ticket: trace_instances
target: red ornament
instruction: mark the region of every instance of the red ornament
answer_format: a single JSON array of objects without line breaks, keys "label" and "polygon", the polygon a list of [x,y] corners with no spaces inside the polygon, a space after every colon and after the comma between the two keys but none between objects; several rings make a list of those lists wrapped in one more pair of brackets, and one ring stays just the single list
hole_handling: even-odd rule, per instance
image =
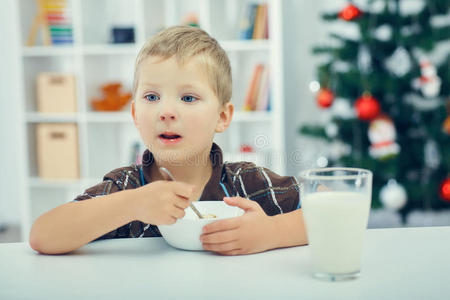
[{"label": "red ornament", "polygon": [[364,93],[361,97],[356,100],[355,105],[355,110],[356,108],[358,118],[362,120],[371,120],[378,116],[380,112],[380,105],[376,98],[374,98],[371,94],[367,93]]},{"label": "red ornament", "polygon": [[249,153],[254,152],[254,151],[253,147],[247,144],[242,144],[240,147],[240,152],[243,153]]},{"label": "red ornament", "polygon": [[330,107],[333,102],[334,98],[334,94],[330,89],[326,88],[321,88],[317,96],[317,101],[318,105],[322,108],[325,108]]},{"label": "red ornament", "polygon": [[346,21],[350,21],[355,19],[361,17],[363,13],[359,8],[352,4],[348,4],[344,9],[340,11],[338,15],[339,17],[340,18]]},{"label": "red ornament", "polygon": [[439,191],[440,196],[444,201],[449,202],[450,202],[450,177],[448,177],[441,183]]}]

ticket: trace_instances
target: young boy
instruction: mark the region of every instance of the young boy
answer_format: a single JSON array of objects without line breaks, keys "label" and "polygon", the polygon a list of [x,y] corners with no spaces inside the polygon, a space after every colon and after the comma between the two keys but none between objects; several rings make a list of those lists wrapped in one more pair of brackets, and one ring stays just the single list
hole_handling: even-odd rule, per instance
[{"label": "young boy", "polygon": [[[57,207],[39,217],[32,226],[29,242],[32,248],[42,253],[51,254],[68,253],[96,239],[161,236],[157,224],[172,224],[185,215],[184,210],[192,200],[224,200],[227,204],[242,208],[246,213],[242,216],[225,220],[220,220],[205,226],[201,238],[204,249],[227,255],[255,253],[275,248],[306,244],[307,240],[299,200],[299,186],[294,177],[282,177],[268,170],[247,162],[223,163],[221,150],[213,141],[215,133],[225,131],[231,122],[234,108],[230,101],[232,85],[230,64],[226,54],[215,39],[199,28],[176,26],[161,31],[144,45],[136,60],[132,109],[133,120],[147,149],[143,156],[143,164],[116,169],[105,175],[101,183],[88,189],[73,201]],[[177,181],[164,181],[158,167],[166,167]]]}]

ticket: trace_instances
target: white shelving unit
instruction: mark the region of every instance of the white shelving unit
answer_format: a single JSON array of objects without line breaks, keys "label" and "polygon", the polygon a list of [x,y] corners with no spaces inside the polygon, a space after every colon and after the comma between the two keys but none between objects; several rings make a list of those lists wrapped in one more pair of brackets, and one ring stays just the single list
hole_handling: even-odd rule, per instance
[{"label": "white shelving unit", "polygon": [[[18,119],[22,121],[26,176],[23,180],[26,188],[22,202],[22,236],[27,237],[32,222],[43,212],[72,199],[86,188],[100,181],[109,170],[131,164],[131,144],[140,138],[133,124],[129,106],[121,112],[107,113],[93,111],[90,105],[90,98],[100,96],[100,85],[110,81],[120,81],[127,92],[131,90],[135,57],[145,40],[164,27],[178,24],[185,13],[196,12],[199,17],[200,26],[217,39],[229,55],[233,72],[233,102],[235,106],[235,116],[228,131],[217,136],[216,142],[224,149],[226,157],[235,158],[242,143],[253,145],[257,152],[253,157],[263,165],[281,174],[285,171],[284,111],[281,26],[281,3],[277,0],[258,1],[220,0],[69,0],[73,23],[74,45],[25,47],[31,23],[36,11],[36,0],[20,0],[16,2],[17,24],[21,33],[20,73],[21,103],[23,115]],[[78,138],[80,161],[80,180],[47,180],[39,178],[37,174],[35,126],[39,123],[75,123],[78,128]],[[45,114],[37,112],[35,84],[37,74],[46,71],[64,72],[76,74],[78,113],[68,114]],[[271,112],[241,112],[253,68],[258,61],[266,63],[274,75],[271,79]],[[269,40],[239,40],[240,23],[247,5],[253,2],[267,2],[269,6]],[[136,43],[131,44],[109,44],[109,29],[114,25],[134,26]]]}]

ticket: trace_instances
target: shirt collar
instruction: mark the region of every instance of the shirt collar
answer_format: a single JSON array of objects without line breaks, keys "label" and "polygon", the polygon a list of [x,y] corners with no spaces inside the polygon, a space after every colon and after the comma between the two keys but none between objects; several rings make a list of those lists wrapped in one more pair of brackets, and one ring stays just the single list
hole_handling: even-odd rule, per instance
[{"label": "shirt collar", "polygon": [[[199,200],[222,200],[225,195],[224,189],[220,186],[221,182],[222,173],[224,169],[223,166],[223,156],[221,148],[215,143],[213,143],[210,152],[210,158],[213,168],[211,176],[205,187]],[[146,184],[152,181],[150,174],[151,167],[154,162],[154,157],[152,153],[146,148],[142,158],[143,174]]]}]

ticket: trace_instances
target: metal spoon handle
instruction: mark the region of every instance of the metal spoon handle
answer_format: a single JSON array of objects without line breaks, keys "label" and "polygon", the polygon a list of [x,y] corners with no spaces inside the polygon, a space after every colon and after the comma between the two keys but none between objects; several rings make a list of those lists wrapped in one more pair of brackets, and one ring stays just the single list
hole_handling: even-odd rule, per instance
[{"label": "metal spoon handle", "polygon": [[[159,169],[161,174],[162,174],[163,178],[167,181],[175,181],[174,177],[173,176],[170,172],[169,170],[164,167],[160,167]],[[190,202],[190,207],[199,218],[202,219],[203,217],[203,216],[197,209],[193,204],[194,203]]]},{"label": "metal spoon handle", "polygon": [[197,209],[193,204],[194,203],[190,202],[190,207],[200,219],[203,219],[203,216]]},{"label": "metal spoon handle", "polygon": [[169,170],[164,167],[161,167],[158,169],[162,172],[160,172],[163,177],[166,181],[175,181],[174,177],[173,176],[170,172]]}]

